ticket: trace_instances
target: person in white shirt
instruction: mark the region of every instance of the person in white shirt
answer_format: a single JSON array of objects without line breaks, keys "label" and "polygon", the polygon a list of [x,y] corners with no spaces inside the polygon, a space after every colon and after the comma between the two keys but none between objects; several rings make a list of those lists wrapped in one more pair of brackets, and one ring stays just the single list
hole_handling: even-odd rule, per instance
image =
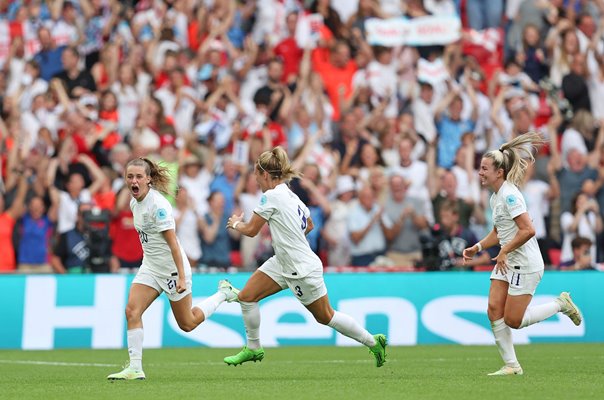
[{"label": "person in white shirt", "polygon": [[249,222],[243,222],[244,214],[232,215],[227,222],[227,228],[234,229],[246,236],[256,236],[265,224],[269,224],[275,254],[254,272],[238,296],[246,329],[247,345],[237,354],[223,359],[229,365],[237,365],[250,361],[262,361],[265,353],[261,346],[259,336],[260,316],[258,302],[263,299],[288,287],[298,299],[313,315],[318,322],[333,328],[340,333],[367,346],[375,357],[377,367],[381,367],[386,360],[387,337],[382,334],[372,335],[352,318],[344,313],[334,310],[330,305],[323,277],[323,267],[321,261],[311,249],[305,236],[314,228],[309,209],[286,184],[293,178],[301,175],[293,169],[286,152],[282,147],[276,147],[271,150],[263,152],[255,163],[254,173],[263,195]]},{"label": "person in white shirt", "polygon": [[535,229],[528,213],[524,198],[518,187],[524,178],[528,164],[534,162],[533,149],[545,141],[538,132],[529,132],[503,144],[499,149],[490,151],[483,156],[480,167],[479,176],[482,185],[493,191],[490,201],[494,226],[490,233],[476,244],[463,251],[464,262],[469,261],[479,252],[497,245],[501,246],[499,253],[493,260],[497,262],[492,272],[488,304],[488,315],[500,354],[505,363],[503,367],[490,375],[522,375],[523,371],[516,357],[510,328],[520,329],[542,321],[559,312],[568,316],[577,327],[582,321],[581,313],[567,292],[563,292],[553,301],[545,304],[528,307],[534,293],[543,275],[544,263],[535,237]]},{"label": "person in white shirt", "polygon": [[191,268],[184,250],[175,234],[175,222],[171,205],[161,193],[168,193],[171,178],[168,170],[145,158],[137,158],[128,162],[125,173],[125,180],[132,197],[130,204],[133,213],[134,225],[139,235],[143,251],[143,262],[132,283],[126,308],[128,350],[130,358],[129,365],[119,372],[108,376],[108,380],[140,380],[146,378],[142,368],[142,355],[143,333],[142,315],[145,311],[162,292],[166,293],[169,299],[173,314],[180,328],[186,332],[190,332],[210,316],[225,301],[231,302],[237,300],[237,292],[226,279],[220,281],[216,293],[192,307],[192,294]]}]

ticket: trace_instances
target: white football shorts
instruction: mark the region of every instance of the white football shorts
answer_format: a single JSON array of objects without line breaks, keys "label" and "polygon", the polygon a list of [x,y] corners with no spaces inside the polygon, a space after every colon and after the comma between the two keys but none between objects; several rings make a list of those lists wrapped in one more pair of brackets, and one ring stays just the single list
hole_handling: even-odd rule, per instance
[{"label": "white football shorts", "polygon": [[494,267],[491,274],[490,279],[505,281],[509,283],[508,294],[513,296],[529,294],[530,295],[534,295],[535,291],[543,276],[543,270],[541,271],[530,273],[520,273],[512,267],[509,267],[506,274],[496,273],[496,269]]},{"label": "white football shorts", "polygon": [[165,292],[170,301],[176,302],[182,299],[192,292],[192,280],[190,274],[185,275],[186,289],[183,293],[177,293],[176,286],[177,277],[175,276],[168,277],[155,274],[146,269],[142,265],[132,282],[145,285],[154,288],[159,294]]},{"label": "white football shorts", "polygon": [[257,269],[266,274],[273,280],[283,289],[288,287],[300,302],[306,306],[311,304],[328,293],[324,281],[322,269],[316,269],[308,275],[299,279],[295,279],[287,278],[282,275],[282,270],[278,263],[276,256],[273,256]]}]

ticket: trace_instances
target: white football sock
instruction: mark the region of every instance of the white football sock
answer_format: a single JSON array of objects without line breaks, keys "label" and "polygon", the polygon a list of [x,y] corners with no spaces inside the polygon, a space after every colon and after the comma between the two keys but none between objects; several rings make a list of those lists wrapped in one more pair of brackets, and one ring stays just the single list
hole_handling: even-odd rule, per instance
[{"label": "white football sock", "polygon": [[221,292],[216,292],[216,293],[200,302],[193,307],[199,308],[203,313],[206,321],[226,299],[226,295]]},{"label": "white football sock", "polygon": [[553,301],[552,302],[527,308],[524,315],[519,329],[523,328],[542,321],[554,315],[560,311],[560,306],[557,302]]},{"label": "white football sock", "polygon": [[496,344],[504,363],[508,366],[514,367],[519,366],[516,356],[513,344],[511,328],[505,324],[504,319],[503,318],[491,322],[491,326],[495,339]]},{"label": "white football sock", "polygon": [[363,344],[369,347],[375,346],[375,341],[374,337],[351,317],[343,312],[335,311],[334,315],[327,325],[333,328],[338,332]]},{"label": "white football sock", "polygon": [[130,360],[129,364],[130,368],[136,371],[142,371],[142,353],[144,333],[142,328],[136,328],[127,331],[127,337],[128,349]]},{"label": "white football sock", "polygon": [[259,306],[257,302],[240,302],[241,307],[243,316],[244,323],[246,331],[247,343],[247,347],[252,350],[258,349],[261,347],[259,335],[259,330],[261,318],[260,317]]}]

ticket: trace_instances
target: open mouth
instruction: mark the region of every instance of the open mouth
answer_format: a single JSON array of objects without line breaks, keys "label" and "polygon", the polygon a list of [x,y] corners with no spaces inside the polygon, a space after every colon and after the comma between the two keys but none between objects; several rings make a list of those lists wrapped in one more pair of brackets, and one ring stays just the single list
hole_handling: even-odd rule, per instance
[{"label": "open mouth", "polygon": [[140,190],[141,189],[137,186],[133,186],[131,187],[131,191],[133,195],[133,196],[137,196],[139,194]]}]

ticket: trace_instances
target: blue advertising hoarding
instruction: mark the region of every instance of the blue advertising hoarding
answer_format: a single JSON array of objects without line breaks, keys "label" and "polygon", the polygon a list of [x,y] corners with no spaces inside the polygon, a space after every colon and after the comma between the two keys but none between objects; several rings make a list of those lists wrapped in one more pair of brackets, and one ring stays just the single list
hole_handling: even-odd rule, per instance
[{"label": "blue advertising hoarding", "polygon": [[[490,274],[478,272],[449,272],[445,273],[331,273],[324,275],[333,307],[349,314],[373,333],[382,332],[388,334],[390,345],[406,345],[446,343],[473,344],[493,344],[493,339],[486,313]],[[3,322],[0,326],[0,349],[121,348],[126,346],[126,327],[124,311],[132,275],[87,275],[71,276],[35,275],[0,276],[0,308]],[[578,328],[569,319],[560,314],[538,324],[514,332],[514,343],[557,342],[604,342],[604,312],[600,292],[604,284],[604,272],[546,272],[533,300],[533,304],[550,301],[562,291],[570,291],[576,303],[581,307],[585,320]],[[143,315],[146,348],[198,346],[217,347],[240,347],[246,342],[239,304],[223,304],[212,317],[192,332],[186,333],[179,329],[171,312],[169,301],[161,295]],[[265,347],[293,345],[328,345],[349,346],[357,343],[315,322],[311,314],[286,290],[261,302],[261,339]],[[243,287],[250,274],[241,273],[232,275],[210,274],[193,276],[193,304],[214,293],[219,279],[229,278],[235,286]]]}]

